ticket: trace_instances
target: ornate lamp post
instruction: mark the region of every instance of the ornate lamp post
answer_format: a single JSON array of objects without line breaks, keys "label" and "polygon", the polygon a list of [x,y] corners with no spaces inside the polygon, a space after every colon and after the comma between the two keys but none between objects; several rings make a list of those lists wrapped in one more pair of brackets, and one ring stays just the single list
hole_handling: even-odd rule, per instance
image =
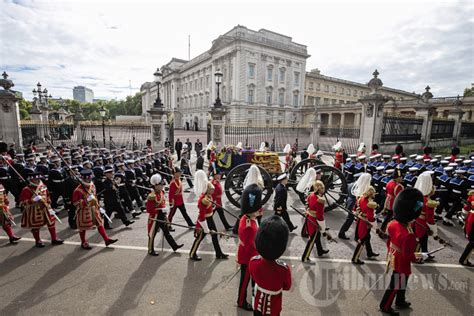
[{"label": "ornate lamp post", "polygon": [[159,68],[158,67],[156,71],[154,74],[154,82],[156,83],[157,87],[157,97],[153,105],[156,108],[162,108],[163,106],[163,105],[160,98],[160,88],[162,76],[162,74],[159,70]]},{"label": "ornate lamp post", "polygon": [[106,145],[105,130],[105,121],[106,111],[103,105],[101,105],[99,109],[100,116],[102,117],[102,123],[103,141],[103,146],[105,149]]},{"label": "ornate lamp post", "polygon": [[222,107],[222,105],[219,92],[219,87],[222,82],[223,73],[219,70],[217,70],[214,75],[215,75],[215,81],[217,88],[217,96],[214,105],[216,107]]}]

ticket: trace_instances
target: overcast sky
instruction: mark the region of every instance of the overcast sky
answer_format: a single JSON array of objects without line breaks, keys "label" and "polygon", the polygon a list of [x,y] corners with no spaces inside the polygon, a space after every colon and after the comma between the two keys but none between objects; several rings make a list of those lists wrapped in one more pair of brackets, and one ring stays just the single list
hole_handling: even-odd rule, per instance
[{"label": "overcast sky", "polygon": [[426,85],[430,85],[435,96],[453,96],[459,94],[474,81],[474,1],[405,0],[385,1],[316,0],[308,1],[250,0],[230,1],[105,1],[16,1],[0,0],[0,71],[6,70],[15,84],[15,89],[22,92],[27,99],[32,97],[31,91],[39,80],[54,97],[72,98],[72,88],[77,85],[84,85],[93,89],[97,98],[122,98],[129,94],[129,81],[134,94],[143,82],[152,80],[154,70],[174,57],[188,59],[188,34],[191,35],[191,58],[210,48],[212,41],[238,24],[257,30],[263,28],[291,36],[295,42],[306,45],[311,56],[307,61],[307,71],[318,67],[324,75],[366,83],[376,67],[381,73],[380,77],[386,86],[421,93]]}]

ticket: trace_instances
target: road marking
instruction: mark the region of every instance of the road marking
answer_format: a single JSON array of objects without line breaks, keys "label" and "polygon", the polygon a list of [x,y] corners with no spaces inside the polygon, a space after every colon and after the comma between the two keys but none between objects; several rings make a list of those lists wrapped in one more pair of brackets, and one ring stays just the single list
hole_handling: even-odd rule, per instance
[{"label": "road marking", "polygon": [[[143,246],[121,245],[114,244],[110,247],[106,247],[104,243],[89,243],[90,246],[101,248],[112,248],[128,250],[148,251],[148,248]],[[421,265],[414,265],[414,267],[428,267],[451,268],[458,268],[465,269],[465,267],[458,264],[427,263]],[[330,263],[351,263],[351,260],[346,259],[330,258],[311,258],[313,263],[321,262]],[[189,254],[189,250],[181,249],[174,251],[168,248],[164,248],[162,252],[172,253],[174,252],[184,254]],[[368,260],[364,262],[367,265],[377,265],[386,266],[387,261],[372,261]],[[283,256],[279,259],[295,261],[299,261],[302,259],[300,257],[292,256]],[[82,242],[70,241],[64,241],[64,245],[80,246]],[[199,254],[210,255],[216,254],[212,251],[204,251],[198,250]],[[24,241],[31,242],[35,242],[35,239],[31,238],[23,237],[20,242]],[[4,236],[0,236],[0,240],[8,240],[9,238]],[[236,257],[236,253],[230,253],[229,256],[232,257]],[[42,240],[50,243],[50,240],[44,239]]]}]

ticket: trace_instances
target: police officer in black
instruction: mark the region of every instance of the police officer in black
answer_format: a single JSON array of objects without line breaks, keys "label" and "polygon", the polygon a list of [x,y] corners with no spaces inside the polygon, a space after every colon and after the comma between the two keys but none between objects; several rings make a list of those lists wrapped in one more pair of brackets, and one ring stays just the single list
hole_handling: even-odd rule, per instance
[{"label": "police officer in black", "polygon": [[290,219],[289,215],[287,211],[287,200],[288,194],[287,187],[288,179],[287,174],[282,174],[276,179],[280,182],[276,185],[275,192],[274,205],[273,207],[276,215],[281,216],[288,226],[290,232],[298,228],[293,224]]},{"label": "police officer in black", "polygon": [[[120,196],[119,189],[114,179],[114,171],[112,166],[106,166],[104,172],[105,180],[103,181],[104,195],[104,206],[107,214],[110,219],[113,212],[117,212],[117,217],[121,219],[123,224],[127,226],[134,223],[134,221],[130,221],[127,217],[126,213],[121,202]],[[110,223],[108,221],[104,221],[104,227],[107,229],[111,229]]]}]

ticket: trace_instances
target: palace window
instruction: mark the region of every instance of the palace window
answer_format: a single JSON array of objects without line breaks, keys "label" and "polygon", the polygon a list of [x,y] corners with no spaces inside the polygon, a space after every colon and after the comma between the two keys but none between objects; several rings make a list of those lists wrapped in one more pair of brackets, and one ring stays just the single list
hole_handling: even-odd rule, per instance
[{"label": "palace window", "polygon": [[320,91],[320,83],[316,83],[316,90],[319,91]]},{"label": "palace window", "polygon": [[270,66],[267,70],[267,81],[272,81],[273,75],[273,68],[271,67]]},{"label": "palace window", "polygon": [[309,84],[309,90],[313,90],[314,88],[314,84],[315,83],[311,82]]},{"label": "palace window", "polygon": [[332,93],[337,93],[337,90],[336,86],[332,86]]},{"label": "palace window", "polygon": [[282,91],[279,92],[278,101],[279,105],[282,106],[284,105],[284,92]]},{"label": "palace window", "polygon": [[293,96],[293,106],[298,106],[299,104],[299,93],[297,92],[295,92]]},{"label": "palace window", "polygon": [[279,71],[279,80],[282,84],[285,80],[285,69],[283,68],[282,67]]},{"label": "palace window", "polygon": [[267,105],[271,105],[272,103],[272,89],[268,89],[266,93],[266,101]]},{"label": "palace window", "polygon": [[254,78],[255,76],[255,64],[250,64],[252,63],[248,64],[248,77],[250,78]]},{"label": "palace window", "polygon": [[325,92],[329,92],[329,85],[325,85],[325,89],[324,90]]},{"label": "palace window", "polygon": [[251,87],[249,87],[248,92],[248,103],[250,104],[254,104],[254,97],[255,91],[253,86]]},{"label": "palace window", "polygon": [[349,97],[351,94],[351,89],[347,89],[347,93],[346,93]]},{"label": "palace window", "polygon": [[295,86],[299,86],[300,80],[300,73],[298,72],[294,72],[294,84]]}]

